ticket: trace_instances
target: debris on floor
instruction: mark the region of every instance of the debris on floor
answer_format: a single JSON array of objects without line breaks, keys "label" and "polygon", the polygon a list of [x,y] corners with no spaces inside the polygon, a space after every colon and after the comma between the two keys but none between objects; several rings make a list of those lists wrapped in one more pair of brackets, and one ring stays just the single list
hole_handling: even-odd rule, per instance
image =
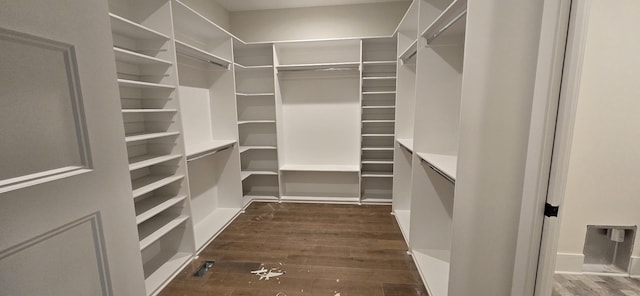
[{"label": "debris on floor", "polygon": [[267,269],[263,266],[258,270],[251,271],[252,274],[256,274],[260,277],[259,280],[268,280],[273,277],[278,277],[284,274],[285,272],[284,273],[281,269],[275,268]]}]

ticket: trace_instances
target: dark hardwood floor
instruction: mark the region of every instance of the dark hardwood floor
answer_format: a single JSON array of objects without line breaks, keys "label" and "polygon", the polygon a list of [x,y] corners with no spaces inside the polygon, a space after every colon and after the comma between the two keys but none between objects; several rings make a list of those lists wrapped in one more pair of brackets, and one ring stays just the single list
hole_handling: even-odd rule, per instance
[{"label": "dark hardwood floor", "polygon": [[[346,296],[357,295],[378,296],[400,296],[427,295],[417,270],[410,256],[406,253],[407,247],[389,206],[369,206],[322,204],[283,203],[253,203],[203,251],[197,259],[174,279],[160,294],[164,296],[185,295],[254,295],[277,296],[311,295]],[[261,265],[267,268],[278,268],[287,273],[269,280],[261,280],[249,271],[260,269]],[[194,277],[193,274],[205,260],[215,260],[213,268],[202,277]]]}]

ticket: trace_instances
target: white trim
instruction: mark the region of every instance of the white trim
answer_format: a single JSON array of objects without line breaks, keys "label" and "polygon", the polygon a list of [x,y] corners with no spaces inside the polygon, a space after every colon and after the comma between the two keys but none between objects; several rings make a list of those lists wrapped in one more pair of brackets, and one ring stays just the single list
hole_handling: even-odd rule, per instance
[{"label": "white trim", "polygon": [[629,264],[628,272],[630,277],[635,278],[640,278],[640,257],[638,256],[631,256]]},{"label": "white trim", "polygon": [[[565,58],[565,66],[562,81],[562,87],[560,95],[560,103],[558,107],[558,119],[556,127],[556,136],[554,144],[553,161],[550,173],[548,195],[547,200],[551,203],[562,206],[564,196],[570,156],[572,138],[578,99],[586,37],[589,12],[591,0],[584,1],[574,1],[572,5]],[[538,271],[535,286],[535,295],[545,296],[551,294],[553,283],[553,276],[556,263],[560,223],[562,216],[562,211],[557,219],[549,219],[544,225],[540,248],[540,257],[538,263]]]},{"label": "white trim", "polygon": [[564,273],[579,274],[583,273],[584,258],[585,258],[584,254],[572,253],[557,253],[556,257],[556,261],[554,269],[554,273]]},{"label": "white trim", "polygon": [[544,218],[543,213],[547,193],[556,125],[557,108],[560,95],[560,89],[570,8],[571,0],[548,0],[544,2],[538,54],[538,58],[530,127],[526,165],[523,187],[519,229],[511,291],[511,295],[533,295],[534,291],[540,242]]}]

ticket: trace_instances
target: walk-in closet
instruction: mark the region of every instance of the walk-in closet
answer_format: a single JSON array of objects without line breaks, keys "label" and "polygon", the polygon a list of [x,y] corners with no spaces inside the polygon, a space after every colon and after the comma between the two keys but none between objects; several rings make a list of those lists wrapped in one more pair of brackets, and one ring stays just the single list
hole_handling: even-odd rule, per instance
[{"label": "walk-in closet", "polygon": [[[619,141],[603,135],[606,128],[622,130],[622,125],[585,123],[597,119],[595,108],[613,118],[625,108],[609,109],[584,91],[623,98],[634,96],[630,82],[621,78],[639,68],[623,41],[633,33],[631,20],[640,7],[624,0],[602,6],[597,0],[490,1],[462,0],[77,0],[48,2],[26,0],[0,2],[0,250],[0,295],[316,295],[543,296],[575,290],[571,276],[553,277],[553,272],[640,278],[639,255],[634,249],[637,227],[633,219],[600,216],[595,220],[581,219],[572,207],[563,212],[565,192],[570,206],[576,192],[589,193],[578,182],[597,184],[608,177],[592,178],[575,173],[582,147],[602,144],[589,138]],[[605,183],[617,205],[625,205],[633,188],[614,176]],[[604,157],[597,160],[613,173],[635,154],[629,153],[609,165]],[[597,62],[617,52],[622,70]],[[592,74],[609,70],[618,84]],[[625,28],[617,35],[606,33],[605,26]],[[557,223],[565,215],[563,229]],[[584,171],[599,170],[586,165]]]}]

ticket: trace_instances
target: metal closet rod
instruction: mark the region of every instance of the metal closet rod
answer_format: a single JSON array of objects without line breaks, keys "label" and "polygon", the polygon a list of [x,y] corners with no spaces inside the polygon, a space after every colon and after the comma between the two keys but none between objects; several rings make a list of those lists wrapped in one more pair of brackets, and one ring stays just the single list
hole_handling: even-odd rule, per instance
[{"label": "metal closet rod", "polygon": [[206,59],[192,55],[189,54],[184,52],[177,52],[181,55],[194,59],[208,63],[221,67],[227,70],[229,70],[229,64],[225,65],[221,63],[216,62],[208,59]]},{"label": "metal closet rod", "polygon": [[434,171],[440,175],[447,180],[455,185],[456,181],[450,176],[445,173],[430,163],[426,160],[421,158],[421,162],[422,161]]},{"label": "metal closet rod", "polygon": [[405,63],[417,54],[417,50],[415,51],[411,54],[405,58],[402,59],[403,63]]},{"label": "metal closet rod", "polygon": [[310,71],[357,71],[360,69],[356,68],[342,68],[331,67],[327,68],[323,68],[305,69],[286,69],[278,70],[278,72],[291,72]]},{"label": "metal closet rod", "polygon": [[231,145],[216,149],[213,150],[201,155],[196,156],[192,158],[187,158],[187,161],[192,161],[209,156],[217,153],[228,149],[234,146],[234,144],[231,144]]},{"label": "metal closet rod", "polygon": [[427,38],[426,39],[428,45],[440,35],[447,30],[454,24],[464,16],[466,15],[467,11],[466,9],[463,11],[452,20],[431,36]]}]

